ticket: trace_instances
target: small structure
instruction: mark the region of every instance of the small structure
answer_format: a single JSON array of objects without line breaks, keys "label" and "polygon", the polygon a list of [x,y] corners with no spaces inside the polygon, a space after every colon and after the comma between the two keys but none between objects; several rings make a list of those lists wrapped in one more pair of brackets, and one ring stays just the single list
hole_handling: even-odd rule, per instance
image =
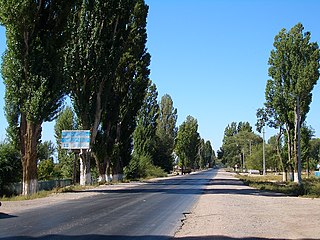
[{"label": "small structure", "polygon": [[[62,132],[61,147],[62,149],[66,149],[75,153],[75,163],[80,153],[80,156],[83,152],[88,151],[90,151],[90,130],[63,130]],[[88,167],[85,163],[82,157],[80,157],[80,185],[84,185],[88,182],[91,182],[91,175],[89,170],[87,169],[90,169],[90,160],[88,163]],[[75,174],[74,175],[74,183],[75,181]],[[74,169],[76,165],[74,163]],[[74,172],[75,173],[75,169]]]}]

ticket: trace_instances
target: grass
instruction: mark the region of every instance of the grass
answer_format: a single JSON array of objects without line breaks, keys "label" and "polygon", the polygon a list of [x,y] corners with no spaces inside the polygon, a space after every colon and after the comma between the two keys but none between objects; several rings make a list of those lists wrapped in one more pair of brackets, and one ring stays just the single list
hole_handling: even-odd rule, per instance
[{"label": "grass", "polygon": [[312,177],[307,179],[303,179],[302,184],[303,185],[299,185],[293,182],[282,182],[282,176],[274,176],[270,175],[264,176],[250,176],[238,175],[237,177],[241,180],[247,185],[261,190],[276,192],[285,194],[291,196],[300,196],[316,198],[320,198],[320,179]]}]

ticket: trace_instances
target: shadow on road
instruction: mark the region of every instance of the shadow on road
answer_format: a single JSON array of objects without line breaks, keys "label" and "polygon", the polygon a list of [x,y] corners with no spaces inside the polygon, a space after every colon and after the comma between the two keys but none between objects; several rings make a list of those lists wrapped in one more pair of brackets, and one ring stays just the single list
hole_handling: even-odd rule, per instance
[{"label": "shadow on road", "polygon": [[[179,180],[169,181],[149,182],[145,184],[138,187],[121,189],[98,189],[86,190],[83,192],[94,192],[107,194],[114,193],[136,194],[147,193],[179,194],[192,194],[196,195],[203,194],[225,194],[248,195],[264,196],[275,197],[282,197],[287,196],[281,193],[269,192],[264,191],[248,187],[239,179],[225,179],[221,178],[213,179],[209,180],[204,178],[198,178],[196,179],[181,179],[181,183]],[[204,186],[209,186],[209,188],[205,189]],[[215,188],[210,188],[210,186],[215,186]]]},{"label": "shadow on road", "polygon": [[269,192],[260,190],[249,187],[246,186],[241,180],[237,179],[213,179],[206,185],[211,186],[219,186],[218,188],[210,189],[205,189],[204,192],[206,194],[226,194],[247,195],[266,196],[271,197],[282,197],[287,196],[281,193],[271,192]]},{"label": "shadow on road", "polygon": [[[212,239],[231,240],[242,239],[247,240],[251,240],[255,239],[260,240],[265,240],[269,238],[258,238],[254,237],[242,238],[235,238],[224,236],[206,236],[188,237],[174,238],[166,236],[124,236],[96,235],[86,235],[78,236],[56,235],[48,235],[46,236],[38,237],[18,236],[7,238],[1,238],[0,236],[0,239],[15,240],[29,240],[27,239],[34,240],[103,240],[138,240],[172,240],[176,239],[185,240],[208,240]],[[314,240],[312,239],[305,239],[308,240]]]},{"label": "shadow on road", "polygon": [[0,219],[14,218],[18,216],[10,215],[5,213],[1,213],[0,211]]},{"label": "shadow on road", "polygon": [[148,182],[142,185],[136,187],[132,187],[119,189],[98,189],[100,188],[85,190],[77,191],[80,193],[85,192],[108,193],[123,193],[127,194],[154,193],[177,194],[194,194],[198,195],[203,193],[203,189],[208,183],[210,179],[202,178],[191,178],[193,179],[170,180],[158,181],[152,182]]}]

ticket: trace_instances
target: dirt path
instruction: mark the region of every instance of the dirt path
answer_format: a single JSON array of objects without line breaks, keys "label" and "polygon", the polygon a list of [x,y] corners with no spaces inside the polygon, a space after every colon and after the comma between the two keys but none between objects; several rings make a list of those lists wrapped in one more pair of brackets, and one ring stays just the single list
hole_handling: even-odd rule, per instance
[{"label": "dirt path", "polygon": [[201,239],[231,239],[235,238],[286,239],[320,239],[320,199],[314,199],[291,197],[259,191],[244,185],[235,178],[233,174],[219,170],[218,174],[207,187],[205,194],[200,197],[191,214],[188,214],[181,229],[177,233],[175,237],[184,239],[198,239],[201,235]]}]

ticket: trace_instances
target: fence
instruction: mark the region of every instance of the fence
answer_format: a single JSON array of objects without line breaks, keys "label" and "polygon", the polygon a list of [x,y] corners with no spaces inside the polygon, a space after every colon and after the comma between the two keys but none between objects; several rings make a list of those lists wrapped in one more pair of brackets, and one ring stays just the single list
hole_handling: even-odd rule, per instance
[{"label": "fence", "polygon": [[[39,191],[44,190],[51,190],[55,188],[68,186],[73,184],[71,179],[65,179],[63,180],[58,180],[40,181],[38,182],[39,190]],[[12,193],[17,194],[17,195],[22,194],[22,183],[16,183],[11,185],[10,190]]]}]

